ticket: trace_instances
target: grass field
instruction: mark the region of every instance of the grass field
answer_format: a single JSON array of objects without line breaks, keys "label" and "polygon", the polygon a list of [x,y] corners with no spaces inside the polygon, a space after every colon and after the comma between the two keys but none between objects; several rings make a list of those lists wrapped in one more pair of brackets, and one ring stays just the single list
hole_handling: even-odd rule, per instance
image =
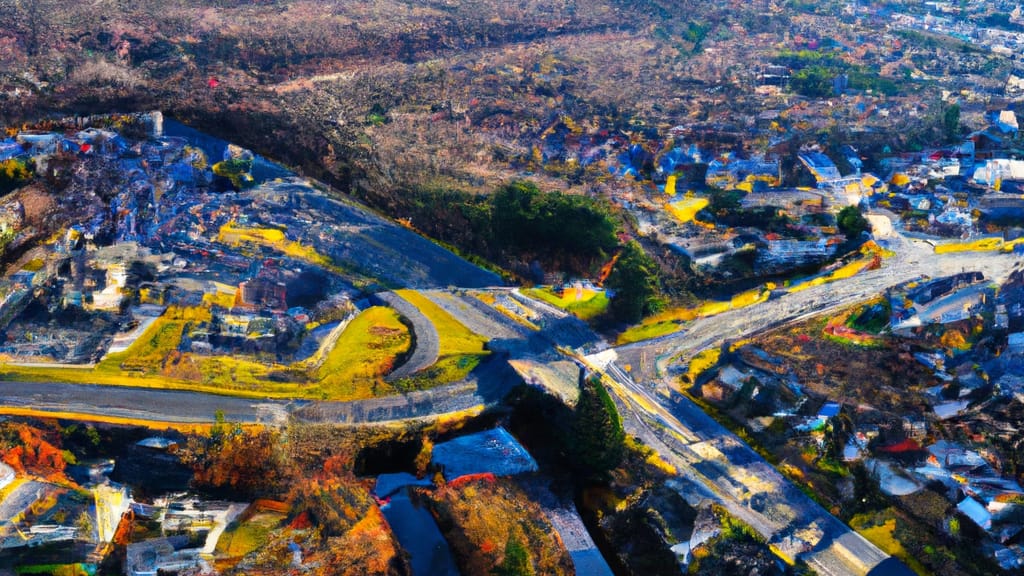
[{"label": "grass field", "polygon": [[[310,374],[305,367],[263,363],[243,356],[207,356],[177,352],[187,322],[209,319],[209,311],[201,308],[171,308],[159,318],[125,351],[109,355],[91,369],[60,367],[32,367],[10,366],[0,374],[2,380],[47,381],[182,390],[258,398],[314,398],[334,400],[362,399],[396,392],[382,380],[401,354],[407,353],[411,345],[411,334],[392,309],[381,307],[369,308],[348,325],[315,373]],[[285,375],[289,377],[273,379],[272,375]]]},{"label": "grass field", "polygon": [[866,526],[861,518],[856,517],[851,520],[851,524],[859,534],[886,553],[903,561],[916,573],[920,575],[926,575],[931,572],[916,559],[912,557],[900,541],[895,538],[896,518],[887,519],[884,523],[874,526]]},{"label": "grass field", "polygon": [[576,299],[576,294],[574,290],[570,290],[567,298],[562,297],[547,288],[523,289],[524,294],[551,304],[574,315],[583,320],[590,320],[604,313],[608,308],[609,300],[604,292],[584,289],[580,299]]},{"label": "grass field", "polygon": [[395,311],[385,307],[373,307],[364,311],[351,321],[342,333],[337,343],[327,354],[323,362],[311,376],[320,382],[320,387],[329,397],[350,399],[371,397],[385,392],[383,378],[394,366],[398,358],[409,351],[412,341],[409,329],[403,324]]},{"label": "grass field", "polygon": [[457,381],[466,377],[482,360],[489,352],[483,348],[488,338],[474,333],[441,308],[420,293],[412,290],[399,290],[395,293],[413,305],[433,323],[438,334],[439,346],[438,360],[435,365],[397,383],[404,390],[419,389]]}]

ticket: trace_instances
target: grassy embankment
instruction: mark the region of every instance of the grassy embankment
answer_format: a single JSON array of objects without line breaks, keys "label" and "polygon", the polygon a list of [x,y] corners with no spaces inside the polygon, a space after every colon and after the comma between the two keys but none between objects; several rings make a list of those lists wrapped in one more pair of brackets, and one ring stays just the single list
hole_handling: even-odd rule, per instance
[{"label": "grassy embankment", "polygon": [[617,343],[624,344],[646,340],[673,333],[682,329],[684,323],[700,318],[714,316],[730,310],[739,309],[758,304],[767,300],[774,285],[770,284],[737,294],[728,300],[718,301],[706,301],[695,307],[674,308],[654,315],[650,317],[619,335]]},{"label": "grassy embankment", "polygon": [[1006,241],[1002,238],[998,237],[990,237],[969,241],[958,241],[938,244],[933,248],[936,254],[984,251],[999,251],[1007,253],[1012,252],[1017,245],[1024,245],[1024,238],[1020,238],[1012,241]]},{"label": "grassy embankment", "polygon": [[395,383],[403,391],[426,388],[463,379],[476,367],[489,352],[483,348],[488,339],[471,331],[440,307],[418,292],[411,290],[397,290],[397,294],[420,310],[435,326],[439,340],[439,353],[437,362],[429,368]]},{"label": "grassy embankment", "polygon": [[271,532],[280,526],[286,515],[274,512],[258,512],[250,518],[239,523],[230,525],[217,542],[216,551],[217,556],[240,559],[252,552],[265,546],[270,539]]},{"label": "grassy embankment", "polygon": [[[8,366],[0,378],[8,380],[48,381],[183,390],[259,398],[317,398],[335,400],[355,400],[385,393],[383,377],[392,367],[399,356],[407,352],[411,343],[410,333],[393,310],[381,307],[370,308],[355,318],[345,329],[320,366],[313,372],[304,365],[267,364],[236,356],[206,356],[177,352],[186,324],[210,320],[209,309],[171,307],[159,318],[126,350],[108,355],[92,369]],[[279,382],[270,377],[275,374],[291,376],[290,381]]]},{"label": "grassy embankment", "polygon": [[541,300],[570,313],[585,321],[590,320],[604,313],[608,308],[609,300],[605,292],[585,289],[578,296],[575,290],[568,290],[565,298],[560,296],[548,288],[534,288],[521,291],[526,295]]},{"label": "grassy embankment", "polygon": [[925,575],[932,573],[918,559],[912,556],[900,541],[895,536],[897,525],[897,518],[890,518],[880,524],[872,525],[867,515],[854,517],[850,524],[859,534],[886,553],[905,562],[916,574]]},{"label": "grassy embankment", "polygon": [[456,481],[429,493],[423,493],[450,546],[461,571],[465,574],[483,574],[506,573],[501,569],[512,564],[509,555],[518,555],[526,570],[518,573],[543,574],[572,574],[572,564],[564,545],[541,509],[511,480],[483,478],[464,482]]},{"label": "grassy embankment", "polygon": [[[682,324],[698,318],[714,316],[730,310],[743,308],[766,301],[776,285],[769,283],[764,286],[743,292],[734,296],[729,301],[707,301],[696,307],[671,309],[650,317],[619,335],[618,344],[624,344],[651,339],[678,331],[682,328]],[[787,292],[798,292],[814,286],[818,286],[851,278],[862,272],[875,268],[880,264],[880,259],[892,255],[873,242],[869,242],[860,249],[862,256],[828,272],[788,287]]]}]

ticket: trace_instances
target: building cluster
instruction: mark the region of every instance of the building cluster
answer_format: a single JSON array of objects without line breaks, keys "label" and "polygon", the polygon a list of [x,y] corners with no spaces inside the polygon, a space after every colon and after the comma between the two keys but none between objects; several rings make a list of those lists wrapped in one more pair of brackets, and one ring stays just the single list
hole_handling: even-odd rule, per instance
[{"label": "building cluster", "polygon": [[[152,316],[145,307],[207,307],[213,320],[196,326],[183,338],[183,351],[199,353],[294,352],[319,315],[337,316],[325,308],[342,304],[357,290],[334,273],[329,260],[313,247],[328,247],[342,222],[313,216],[314,211],[330,209],[314,197],[319,193],[276,166],[258,162],[250,152],[209,140],[163,134],[160,113],[126,117],[148,129],[149,137],[133,140],[120,135],[116,118],[109,129],[71,127],[63,132],[22,132],[0,143],[0,156],[34,162],[38,173],[57,172],[63,182],[52,190],[69,217],[54,226],[53,235],[22,270],[0,281],[0,354],[11,361],[75,363],[98,362],[115,342],[124,350],[124,339],[139,335],[138,325]],[[37,224],[26,222],[23,207],[16,194],[0,207],[0,232],[11,234],[14,243],[41,235]],[[257,172],[263,187],[238,192],[210,161],[218,157]]]}]

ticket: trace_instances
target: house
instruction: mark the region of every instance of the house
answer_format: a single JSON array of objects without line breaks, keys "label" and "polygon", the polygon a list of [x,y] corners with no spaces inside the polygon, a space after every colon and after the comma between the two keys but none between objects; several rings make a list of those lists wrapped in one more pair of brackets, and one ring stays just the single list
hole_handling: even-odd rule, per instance
[{"label": "house", "polygon": [[818,412],[818,418],[827,420],[838,416],[841,408],[839,404],[835,402],[826,402]]},{"label": "house", "polygon": [[125,564],[125,572],[131,576],[155,576],[159,573],[168,571],[175,572],[198,567],[205,563],[200,557],[200,550],[196,548],[188,548],[190,537],[182,535],[156,539],[128,545]]},{"label": "house", "polygon": [[833,161],[823,153],[818,151],[808,150],[799,153],[798,158],[803,165],[811,174],[819,185],[827,184],[841,178],[841,174]]},{"label": "house", "polygon": [[991,529],[992,525],[992,514],[979,502],[971,497],[967,497],[957,505],[958,510],[968,517],[978,526],[985,530]]},{"label": "house", "polygon": [[1019,332],[1008,335],[1006,353],[1013,356],[1024,356],[1024,332]]},{"label": "house", "polygon": [[986,462],[979,453],[966,449],[958,444],[946,441],[940,440],[927,448],[929,455],[927,459],[928,464],[937,467],[963,472],[980,469],[986,466]]},{"label": "house", "polygon": [[2,489],[14,481],[15,477],[15,472],[13,468],[6,464],[0,461],[0,489]]}]

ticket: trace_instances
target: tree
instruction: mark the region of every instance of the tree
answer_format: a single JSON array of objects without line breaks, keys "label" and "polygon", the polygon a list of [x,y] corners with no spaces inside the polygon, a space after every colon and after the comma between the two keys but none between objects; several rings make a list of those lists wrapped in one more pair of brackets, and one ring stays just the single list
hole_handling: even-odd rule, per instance
[{"label": "tree", "polygon": [[957,140],[960,135],[960,108],[958,104],[954,104],[945,108],[943,115],[943,132],[946,140],[951,142]]},{"label": "tree", "polygon": [[861,214],[859,209],[855,206],[848,206],[841,209],[837,217],[837,223],[840,230],[849,238],[855,238],[860,236],[863,231],[870,231],[870,225],[866,218]]},{"label": "tree", "polygon": [[530,560],[528,551],[519,540],[510,533],[507,539],[503,561],[493,569],[494,576],[532,576],[534,573]]},{"label": "tree", "polygon": [[606,284],[616,292],[610,304],[610,309],[615,319],[629,323],[637,322],[644,316],[659,309],[661,305],[659,294],[659,277],[657,265],[644,251],[637,241],[631,241],[623,247],[621,254],[608,278]]},{"label": "tree", "polygon": [[620,463],[624,453],[625,434],[616,408],[614,403],[598,377],[593,377],[586,380],[583,384],[575,410],[573,432],[573,452],[578,465],[589,472],[599,474],[615,468]]}]

